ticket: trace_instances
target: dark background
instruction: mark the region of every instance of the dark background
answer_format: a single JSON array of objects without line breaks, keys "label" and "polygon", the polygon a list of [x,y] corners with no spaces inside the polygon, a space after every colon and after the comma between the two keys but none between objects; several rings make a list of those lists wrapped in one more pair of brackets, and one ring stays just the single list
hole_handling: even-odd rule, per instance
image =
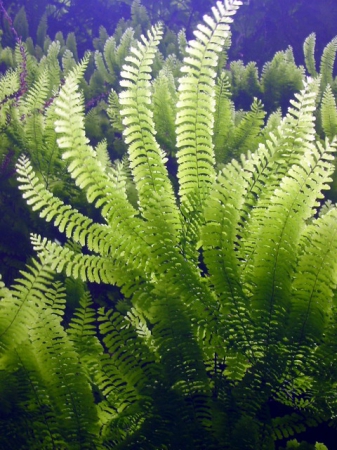
[{"label": "dark background", "polygon": [[[255,60],[259,67],[272,58],[276,51],[286,49],[289,44],[293,47],[297,64],[302,64],[303,60],[302,48],[304,39],[312,32],[316,32],[317,38],[316,46],[317,56],[321,55],[323,49],[330,40],[337,35],[337,0],[244,0],[244,5],[240,8],[233,25],[233,40],[230,55],[231,60],[242,59],[246,62]],[[13,18],[23,5],[27,14],[29,29],[24,32],[35,39],[37,28],[43,14],[47,15],[49,37],[53,39],[57,31],[62,31],[65,36],[69,32],[75,32],[80,56],[88,49],[92,49],[92,41],[97,35],[102,24],[111,36],[121,18],[129,19],[132,0],[54,0],[48,2],[44,0],[23,0],[19,1],[3,0],[2,3]],[[142,0],[152,23],[162,19],[168,27],[177,33],[182,28],[186,29],[188,38],[192,38],[192,31],[202,15],[209,12],[214,2],[213,0]],[[13,36],[5,32],[1,40],[3,46],[13,44]],[[5,31],[8,27],[2,15],[1,20]]]}]

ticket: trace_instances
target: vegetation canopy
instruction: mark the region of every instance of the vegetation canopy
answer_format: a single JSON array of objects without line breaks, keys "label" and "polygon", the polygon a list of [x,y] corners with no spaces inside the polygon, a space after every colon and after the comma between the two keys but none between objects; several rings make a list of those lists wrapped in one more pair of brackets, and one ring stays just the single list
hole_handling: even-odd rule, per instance
[{"label": "vegetation canopy", "polygon": [[[29,146],[16,165],[20,191],[33,212],[56,226],[66,243],[34,233],[30,237],[37,255],[10,288],[0,284],[0,447],[8,449],[226,449],[231,450],[274,449],[277,440],[288,437],[324,421],[334,424],[337,411],[337,322],[336,305],[337,265],[337,207],[323,198],[334,173],[336,106],[329,81],[316,72],[305,78],[283,118],[279,110],[264,123],[263,104],[256,98],[249,113],[236,118],[229,96],[229,77],[221,65],[221,55],[228,42],[230,24],[241,3],[236,0],[218,1],[194,32],[194,38],[186,44],[178,77],[174,58],[168,56],[154,80],[151,69],[159,58],[158,47],[163,36],[163,24],[157,23],[136,41],[128,30],[130,47],[119,70],[120,90],[110,92],[108,114],[112,123],[122,134],[128,158],[112,164],[105,139],[92,146],[85,132],[86,115],[82,79],[91,59],[89,53],[78,63],[64,52],[65,81],[60,83],[59,67],[51,64],[60,47],[52,43],[31,88],[20,97],[11,96],[20,82],[18,70],[9,70],[0,82],[3,105],[2,125],[5,129],[8,112],[23,116],[15,138],[31,144],[36,137],[45,157]],[[56,175],[74,184],[98,214],[87,214],[56,194]],[[124,300],[97,307],[87,288],[87,282],[118,286]],[[71,287],[81,298],[70,319],[67,314],[67,296]],[[170,147],[177,162],[176,180],[167,170]],[[320,108],[324,139],[319,137],[315,129],[318,104]],[[170,99],[159,116],[160,98]],[[95,56],[102,69],[109,58]],[[283,405],[285,414],[275,414],[275,405]],[[168,135],[163,134],[161,126],[167,117]],[[224,150],[226,136],[231,136],[231,146]],[[116,55],[116,46],[111,40],[109,44]],[[52,102],[44,103],[53,92]],[[296,448],[296,440],[287,448]]]}]

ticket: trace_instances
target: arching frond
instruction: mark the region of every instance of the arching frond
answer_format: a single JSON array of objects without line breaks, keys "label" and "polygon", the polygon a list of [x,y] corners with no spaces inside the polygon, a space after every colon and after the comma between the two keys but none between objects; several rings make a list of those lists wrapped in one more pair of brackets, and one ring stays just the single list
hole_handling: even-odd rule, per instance
[{"label": "arching frond", "polygon": [[176,121],[177,131],[177,145],[179,149],[177,156],[179,165],[178,176],[180,187],[179,193],[182,204],[187,201],[186,196],[191,192],[199,192],[200,202],[204,199],[215,177],[213,144],[212,139],[214,119],[213,115],[215,106],[214,81],[219,54],[224,44],[224,38],[228,35],[229,25],[232,21],[231,17],[236,11],[240,3],[235,1],[224,4],[220,2],[212,9],[213,17],[204,16],[204,24],[200,24],[195,32],[195,40],[190,41],[186,51],[188,55],[184,59],[184,64],[181,70],[185,75],[179,79],[179,100],[177,105],[178,109]]},{"label": "arching frond", "polygon": [[315,57],[314,52],[315,54],[316,35],[315,33],[311,33],[305,40],[303,45],[303,49],[305,60],[306,68],[310,75],[314,77],[316,77],[317,76],[316,65]]},{"label": "arching frond", "polygon": [[[157,25],[149,32],[147,38],[143,36],[138,46],[131,49],[131,55],[126,58],[127,64],[123,66],[121,86],[126,88],[119,96],[122,107],[121,115],[124,117],[123,122],[125,129],[123,134],[125,141],[128,145],[128,151],[130,164],[138,194],[140,208],[144,217],[148,219],[158,214],[165,215],[165,219],[172,230],[172,237],[176,234],[180,226],[177,208],[171,183],[165,166],[166,160],[165,154],[156,141],[154,135],[154,124],[151,111],[145,106],[151,103],[150,74],[151,66],[162,32],[161,26]],[[155,211],[149,200],[154,194],[159,201],[159,210]]]},{"label": "arching frond", "polygon": [[330,85],[327,85],[323,95],[321,106],[321,112],[322,124],[325,135],[331,140],[337,135],[337,112],[335,98],[332,92]]}]

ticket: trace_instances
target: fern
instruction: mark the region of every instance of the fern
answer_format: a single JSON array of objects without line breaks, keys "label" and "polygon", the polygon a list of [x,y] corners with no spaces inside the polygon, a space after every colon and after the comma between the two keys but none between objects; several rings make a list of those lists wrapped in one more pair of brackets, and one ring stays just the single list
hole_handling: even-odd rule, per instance
[{"label": "fern", "polygon": [[[121,91],[110,95],[109,115],[122,130],[128,150],[128,161],[111,163],[105,139],[92,148],[84,131],[84,97],[79,88],[89,56],[70,71],[54,103],[55,128],[70,177],[102,215],[98,223],[52,194],[23,155],[16,166],[23,196],[40,217],[52,222],[73,243],[64,245],[32,233],[31,240],[44,266],[36,265],[31,276],[24,275],[23,288],[10,290],[0,286],[4,300],[0,304],[11,313],[0,320],[2,367],[8,370],[0,375],[10,386],[21,386],[17,400],[21,426],[25,409],[31,407],[30,421],[21,434],[24,442],[31,427],[38,445],[78,448],[201,449],[272,448],[274,441],[336,416],[336,311],[334,307],[336,286],[336,206],[330,203],[320,206],[331,181],[336,140],[319,141],[316,136],[315,115],[320,93],[320,78],[303,80],[303,68],[294,69],[293,51],[280,52],[264,71],[262,84],[264,89],[285,70],[288,94],[300,80],[302,90],[294,96],[284,119],[278,109],[263,128],[264,113],[260,101],[254,101],[251,112],[234,111],[230,102],[227,74],[220,75],[215,83],[219,67],[219,55],[229,31],[228,25],[240,2],[233,1],[213,7],[213,18],[206,16],[186,50],[177,90],[173,73],[179,64],[169,58],[157,79],[152,66],[163,63],[158,48],[163,26],[159,23],[132,45],[121,71]],[[60,284],[52,280],[51,270],[80,280],[117,286],[122,303],[106,302],[100,309],[82,285],[79,305],[63,329],[64,292]],[[167,98],[168,91],[173,95],[165,116],[175,120],[175,132],[178,167],[178,201],[169,178],[164,149],[160,147],[162,135],[158,100]],[[224,145],[230,146],[237,158],[217,169],[215,163]],[[237,66],[253,89],[258,88],[256,66]],[[2,422],[6,446],[11,432],[18,432],[10,412],[6,423]],[[291,409],[288,415],[276,418],[270,404],[276,401]],[[102,39],[109,49],[112,66],[117,45],[102,32]],[[326,117],[333,105],[327,88],[324,109],[326,129],[330,130]],[[137,204],[130,202],[129,185],[136,189]],[[222,134],[223,114],[231,121]],[[29,104],[40,97],[32,89]],[[3,392],[4,410],[11,405]],[[24,448],[24,443],[16,440],[17,448]]]},{"label": "fern", "polygon": [[336,55],[337,47],[337,38],[334,38],[324,49],[321,59],[320,65],[321,85],[321,94],[322,96],[328,84],[332,86],[333,79],[332,75],[334,63]]},{"label": "fern", "polygon": [[179,166],[178,171],[178,177],[180,185],[179,195],[183,204],[187,201],[186,195],[191,192],[198,191],[202,201],[215,177],[213,166],[214,162],[212,138],[214,103],[214,81],[215,73],[213,67],[217,65],[218,55],[224,44],[224,38],[228,33],[229,27],[227,23],[231,22],[230,15],[234,14],[238,7],[235,2],[228,5],[228,10],[219,2],[212,10],[215,19],[205,16],[205,25],[199,25],[195,32],[196,40],[191,41],[187,49],[188,56],[185,57],[182,72],[188,74],[179,80],[179,97],[176,123],[177,129],[177,145],[179,149],[177,156]]},{"label": "fern", "polygon": [[314,53],[315,49],[316,37],[315,33],[311,33],[305,40],[304,42],[303,49],[305,60],[306,68],[310,75],[314,77],[317,76],[316,65]]},{"label": "fern", "polygon": [[325,135],[332,140],[337,133],[337,113],[335,99],[332,92],[330,85],[327,85],[323,97],[321,107],[322,124]]}]

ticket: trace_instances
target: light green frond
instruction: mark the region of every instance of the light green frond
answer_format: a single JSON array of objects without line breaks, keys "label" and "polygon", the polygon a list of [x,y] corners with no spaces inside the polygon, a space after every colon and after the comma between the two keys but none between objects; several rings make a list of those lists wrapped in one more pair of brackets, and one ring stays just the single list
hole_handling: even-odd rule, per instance
[{"label": "light green frond", "polygon": [[[44,218],[47,222],[54,220],[55,226],[58,226],[61,232],[65,232],[67,237],[72,239],[76,242],[79,242],[82,246],[87,245],[90,250],[103,254],[109,249],[104,250],[103,240],[104,236],[108,239],[109,232],[107,228],[101,225],[96,224],[90,219],[52,195],[44,186],[35,175],[29,162],[26,158],[22,157],[18,160],[17,171],[20,176],[17,180],[21,183],[20,189],[24,191],[23,197],[27,199],[28,204],[31,204],[33,210],[40,211],[40,217]],[[89,230],[92,226],[92,231]]]},{"label": "light green frond", "polygon": [[331,140],[337,135],[337,112],[335,98],[331,89],[330,85],[327,86],[324,92],[322,101],[321,106],[321,112],[322,124],[325,135]]},{"label": "light green frond", "polygon": [[19,73],[15,70],[7,70],[5,74],[0,77],[0,101],[2,102],[13,94],[18,91],[20,84]]},{"label": "light green frond", "polygon": [[268,138],[270,134],[270,133],[277,134],[277,130],[280,125],[281,125],[282,119],[282,114],[280,109],[277,110],[268,116],[267,122],[265,126],[262,131],[263,139],[264,137],[264,143]]},{"label": "light green frond", "polygon": [[19,72],[12,70],[8,70],[4,75],[0,77],[0,100],[1,104],[0,113],[0,126],[5,126],[8,120],[8,114],[12,105],[15,100],[10,98],[19,90],[20,86],[20,81]]},{"label": "light green frond", "polygon": [[178,41],[179,50],[181,57],[185,58],[186,56],[187,58],[187,52],[186,50],[188,43],[186,36],[185,30],[183,29],[181,29],[178,33],[178,37],[177,35]]},{"label": "light green frond", "polygon": [[114,74],[116,66],[116,49],[117,47],[115,38],[112,36],[105,40],[103,53],[105,62],[110,74]]},{"label": "light green frond", "polygon": [[116,280],[113,274],[113,262],[107,258],[94,255],[84,255],[81,253],[77,253],[68,248],[46,240],[41,238],[40,236],[32,235],[31,240],[35,251],[37,251],[40,257],[48,261],[52,269],[59,273],[65,271],[66,276],[72,277],[76,279],[79,278],[83,281],[95,282],[98,283],[103,282],[109,284],[116,284]]},{"label": "light green frond", "polygon": [[39,65],[39,71],[47,70],[49,78],[49,86],[50,94],[59,88],[61,77],[61,70],[58,58],[60,51],[60,43],[57,41],[53,41],[48,48],[47,55],[42,58]]},{"label": "light green frond", "polygon": [[304,42],[303,49],[305,61],[306,68],[308,72],[311,76],[315,77],[318,75],[316,69],[316,63],[314,53],[315,53],[316,35],[315,33],[311,33],[305,40]]},{"label": "light green frond", "polygon": [[241,210],[243,204],[247,186],[247,182],[243,177],[241,166],[234,160],[219,173],[216,181],[213,186],[204,212],[205,220],[205,224],[201,230],[201,236],[204,253],[204,257],[211,283],[219,297],[222,312],[229,313],[234,306],[238,292],[239,268],[236,254],[237,240],[240,228]]},{"label": "light green frond", "polygon": [[[119,100],[123,108],[121,112],[125,129],[123,133],[125,142],[128,146],[128,151],[130,166],[138,193],[140,210],[145,218],[149,219],[159,214],[164,215],[167,223],[171,228],[173,237],[175,236],[180,225],[178,213],[172,187],[165,164],[167,159],[163,151],[159,146],[154,136],[155,132],[152,114],[149,106],[151,102],[151,90],[150,79],[151,65],[163,30],[159,25],[152,28],[147,37],[142,36],[137,46],[131,49],[131,55],[126,58],[127,63],[123,66],[121,86],[127,89],[120,93]],[[156,212],[152,211],[155,203],[148,201],[155,195],[157,199]]]},{"label": "light green frond", "polygon": [[264,124],[264,118],[266,114],[263,108],[263,105],[261,101],[255,98],[251,106],[251,111],[246,114],[235,129],[229,145],[231,149],[231,153],[236,156],[249,150],[254,151],[257,147],[260,141],[259,136],[260,133]]},{"label": "light green frond", "polygon": [[45,103],[49,96],[49,75],[47,70],[44,70],[39,77],[36,82],[29,89],[25,97],[20,101],[21,113],[24,114],[30,114],[39,110],[43,109]]},{"label": "light green frond", "polygon": [[213,18],[204,15],[204,23],[199,25],[194,34],[196,39],[189,42],[187,49],[187,55],[184,59],[183,66],[181,70],[185,75],[179,79],[179,100],[177,106],[178,110],[176,119],[177,145],[179,149],[177,156],[179,166],[178,171],[178,176],[180,187],[179,193],[182,203],[186,202],[186,195],[192,191],[199,192],[200,202],[204,199],[215,178],[213,142],[212,141],[215,103],[214,82],[219,54],[222,50],[226,37],[229,32],[229,25],[232,21],[231,17],[236,11],[240,3],[235,1],[224,5],[218,2],[216,7],[212,8]]},{"label": "light green frond", "polygon": [[333,82],[333,69],[336,56],[337,48],[337,36],[328,43],[324,49],[321,59],[320,66],[321,85],[320,87],[321,94],[322,96],[328,84],[331,86]]}]

